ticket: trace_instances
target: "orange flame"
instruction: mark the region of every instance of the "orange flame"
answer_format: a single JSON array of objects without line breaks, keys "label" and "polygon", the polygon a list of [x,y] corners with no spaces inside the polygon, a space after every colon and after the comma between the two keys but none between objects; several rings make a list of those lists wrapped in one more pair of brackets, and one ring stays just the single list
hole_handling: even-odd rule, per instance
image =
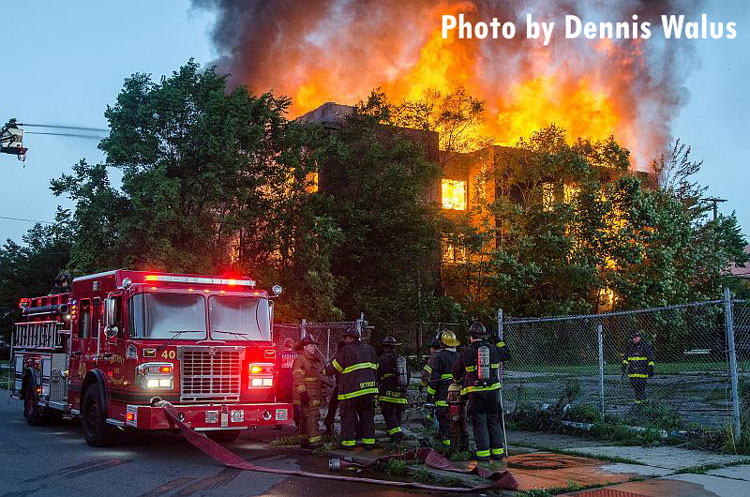
[{"label": "orange flame", "polygon": [[[370,90],[380,86],[393,102],[420,98],[426,90],[437,89],[446,94],[461,86],[471,95],[486,101],[488,116],[481,132],[494,138],[495,143],[509,145],[552,122],[566,129],[571,140],[581,137],[599,140],[612,135],[632,152],[636,167],[643,170],[668,142],[671,116],[680,103],[676,96],[678,83],[667,67],[671,54],[655,40],[565,40],[562,23],[557,17],[551,45],[546,47],[538,40],[525,40],[525,10],[512,11],[508,1],[491,5],[477,0],[451,1],[425,1],[382,0],[350,3],[341,1],[306,4],[308,17],[306,24],[290,13],[274,12],[280,17],[274,27],[255,25],[258,34],[243,47],[231,46],[233,55],[223,61],[237,82],[247,84],[256,91],[274,90],[292,97],[291,118],[307,112],[328,101],[351,104],[367,96]],[[517,24],[515,39],[459,39],[454,31],[442,39],[441,15],[460,13],[473,21],[488,21],[493,17]],[[647,43],[649,52],[663,55],[661,63],[650,67],[643,44]],[[648,8],[637,2],[628,6],[625,0],[621,9]],[[225,20],[226,30],[235,29],[238,23]],[[641,19],[649,17],[641,11]]]}]

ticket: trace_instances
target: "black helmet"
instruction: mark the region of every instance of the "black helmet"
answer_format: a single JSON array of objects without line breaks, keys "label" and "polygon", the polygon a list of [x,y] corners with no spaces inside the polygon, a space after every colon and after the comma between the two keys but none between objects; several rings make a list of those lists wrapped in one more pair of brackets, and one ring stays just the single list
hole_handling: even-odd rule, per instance
[{"label": "black helmet", "polygon": [[358,340],[359,338],[360,340],[360,334],[359,330],[355,327],[351,327],[344,331],[342,335],[344,337],[350,336]]},{"label": "black helmet", "polygon": [[310,335],[306,335],[300,342],[298,342],[294,349],[296,351],[302,350],[303,347],[307,345],[313,344],[318,346],[318,342]]},{"label": "black helmet", "polygon": [[630,338],[641,337],[642,335],[640,331],[638,330],[634,331],[633,330],[630,334]]},{"label": "black helmet", "polygon": [[487,336],[487,331],[485,326],[481,322],[477,321],[473,321],[470,325],[468,329],[469,334],[474,337],[483,338]]},{"label": "black helmet", "polygon": [[397,341],[395,337],[389,335],[389,336],[384,337],[382,341],[381,340],[381,345],[388,346],[396,346],[401,345],[401,343]]},{"label": "black helmet", "polygon": [[441,343],[439,339],[437,338],[433,338],[430,342],[429,347],[431,348],[440,349],[441,347]]}]

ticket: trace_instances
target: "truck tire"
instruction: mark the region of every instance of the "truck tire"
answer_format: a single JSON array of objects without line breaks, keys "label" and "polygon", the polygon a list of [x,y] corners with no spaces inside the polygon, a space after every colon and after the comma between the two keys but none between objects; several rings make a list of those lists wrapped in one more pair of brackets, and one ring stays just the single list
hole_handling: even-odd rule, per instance
[{"label": "truck tire", "polygon": [[28,424],[32,426],[39,426],[45,423],[44,408],[38,405],[38,400],[39,400],[35,382],[34,382],[33,378],[29,378],[24,391],[24,401],[23,414]]},{"label": "truck tire", "polygon": [[206,432],[207,437],[212,440],[219,443],[229,443],[235,441],[241,434],[242,430],[225,430],[221,431],[212,431]]},{"label": "truck tire", "polygon": [[117,443],[119,438],[119,432],[117,428],[106,423],[107,413],[106,406],[103,400],[98,383],[93,383],[86,389],[81,406],[81,418],[83,434],[86,441],[90,446],[97,447],[104,447],[113,445]]}]

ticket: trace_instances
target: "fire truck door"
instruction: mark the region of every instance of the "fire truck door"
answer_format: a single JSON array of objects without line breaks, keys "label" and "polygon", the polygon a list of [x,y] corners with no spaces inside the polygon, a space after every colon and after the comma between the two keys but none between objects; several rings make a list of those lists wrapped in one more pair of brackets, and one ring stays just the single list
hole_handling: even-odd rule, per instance
[{"label": "fire truck door", "polygon": [[92,308],[90,299],[82,299],[78,302],[76,316],[72,325],[71,355],[70,366],[70,381],[74,391],[81,386],[87,372],[87,362],[91,360],[91,356],[95,353],[95,347],[92,353],[91,346]]}]

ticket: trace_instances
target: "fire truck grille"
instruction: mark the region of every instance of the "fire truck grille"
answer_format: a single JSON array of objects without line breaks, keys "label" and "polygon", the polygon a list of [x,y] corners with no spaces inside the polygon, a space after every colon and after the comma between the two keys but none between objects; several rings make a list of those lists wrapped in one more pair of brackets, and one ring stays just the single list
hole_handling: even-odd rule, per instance
[{"label": "fire truck grille", "polygon": [[238,401],[240,396],[241,380],[242,349],[233,347],[182,347],[181,352],[181,402],[221,401]]}]

